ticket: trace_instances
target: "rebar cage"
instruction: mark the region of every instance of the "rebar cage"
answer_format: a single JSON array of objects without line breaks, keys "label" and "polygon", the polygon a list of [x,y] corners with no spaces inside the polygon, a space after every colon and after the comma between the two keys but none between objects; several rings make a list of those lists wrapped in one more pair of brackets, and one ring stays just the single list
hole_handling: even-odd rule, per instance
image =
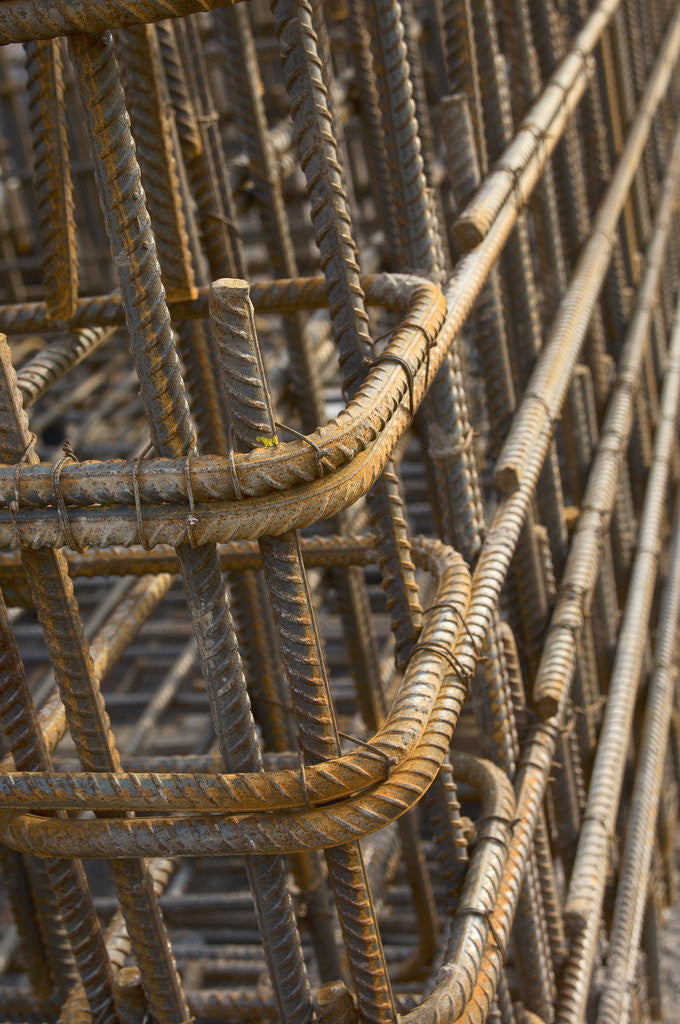
[{"label": "rebar cage", "polygon": [[680,223],[680,6],[666,0],[270,0],[5,0],[0,6],[0,526],[0,869],[0,1020],[70,1024],[186,1024],[190,1021],[379,1024],[644,1022],[661,1016],[659,937],[663,909],[676,900],[674,863],[679,755],[676,637],[680,599],[677,425],[680,399]]}]

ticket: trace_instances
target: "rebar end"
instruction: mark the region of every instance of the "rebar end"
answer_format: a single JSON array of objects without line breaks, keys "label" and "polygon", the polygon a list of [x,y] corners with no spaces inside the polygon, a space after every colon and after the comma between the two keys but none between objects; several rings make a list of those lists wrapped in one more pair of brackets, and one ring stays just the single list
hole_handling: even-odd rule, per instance
[{"label": "rebar end", "polygon": [[465,216],[461,216],[452,226],[452,234],[455,241],[458,246],[462,251],[467,252],[473,249],[479,245],[484,241],[485,234],[480,224],[476,221]]},{"label": "rebar end", "polygon": [[508,495],[514,493],[520,488],[521,482],[520,472],[517,466],[506,463],[495,467],[493,474],[493,481],[495,486],[501,494]]},{"label": "rebar end", "polygon": [[585,899],[577,899],[567,903],[564,912],[565,927],[570,937],[573,939],[581,933],[587,925],[589,912],[591,908],[591,903]]},{"label": "rebar end", "polygon": [[538,692],[534,691],[534,699],[533,703],[536,711],[544,721],[549,719],[556,715],[559,709],[559,701],[553,694],[542,692]]}]

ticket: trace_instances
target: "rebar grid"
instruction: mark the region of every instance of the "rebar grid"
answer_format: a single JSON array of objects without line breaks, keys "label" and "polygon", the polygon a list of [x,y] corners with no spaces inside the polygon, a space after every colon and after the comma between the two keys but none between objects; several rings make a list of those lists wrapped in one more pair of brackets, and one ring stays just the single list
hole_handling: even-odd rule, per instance
[{"label": "rebar grid", "polygon": [[676,898],[673,865],[680,765],[676,690],[680,560],[677,443],[680,409],[680,11],[671,1],[341,0],[110,0],[4,0],[0,15],[0,349],[0,1020],[68,1024],[179,1024],[217,1020],[394,1024],[639,1022],[662,1015],[657,942],[662,909]]}]

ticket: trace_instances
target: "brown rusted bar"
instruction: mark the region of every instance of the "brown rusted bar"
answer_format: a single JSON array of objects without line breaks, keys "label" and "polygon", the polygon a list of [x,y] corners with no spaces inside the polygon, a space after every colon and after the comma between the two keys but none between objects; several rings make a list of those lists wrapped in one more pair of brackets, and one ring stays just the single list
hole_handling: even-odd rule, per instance
[{"label": "brown rusted bar", "polygon": [[212,1020],[304,1024],[500,1024],[641,1021],[662,1012],[658,962],[661,906],[677,896],[672,876],[680,765],[676,705],[679,535],[677,436],[680,411],[680,10],[668,0],[478,0],[92,0],[5,0],[1,11],[0,79],[0,1018],[52,1024],[202,1024]]}]

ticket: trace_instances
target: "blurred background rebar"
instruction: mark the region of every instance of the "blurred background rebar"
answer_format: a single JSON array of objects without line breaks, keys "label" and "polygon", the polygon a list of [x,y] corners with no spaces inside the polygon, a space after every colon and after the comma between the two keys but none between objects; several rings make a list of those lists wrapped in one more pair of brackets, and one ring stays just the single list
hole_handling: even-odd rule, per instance
[{"label": "blurred background rebar", "polygon": [[677,896],[674,870],[680,752],[677,632],[680,615],[680,220],[680,6],[672,0],[106,0],[3,0],[0,16],[0,1021],[48,1024],[311,1024],[617,1024],[662,1018],[661,927]]}]

